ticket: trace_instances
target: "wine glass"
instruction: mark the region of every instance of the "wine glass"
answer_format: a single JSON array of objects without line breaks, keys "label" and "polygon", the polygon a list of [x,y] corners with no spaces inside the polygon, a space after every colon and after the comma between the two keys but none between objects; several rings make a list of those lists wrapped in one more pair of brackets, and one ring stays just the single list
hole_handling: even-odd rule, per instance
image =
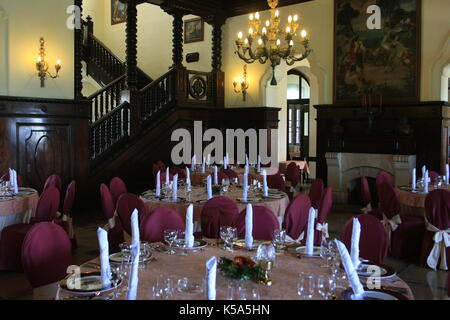
[{"label": "wine glass", "polygon": [[297,292],[300,297],[300,299],[305,300],[309,300],[313,298],[315,289],[314,278],[312,275],[304,273],[300,273],[297,288]]},{"label": "wine glass", "polygon": [[225,178],[223,179],[222,180],[222,189],[224,193],[228,192],[228,191],[230,184],[230,180],[226,178]]},{"label": "wine glass", "polygon": [[280,254],[283,253],[283,249],[285,248],[286,238],[286,231],[284,230],[274,230],[273,237],[273,244],[276,250],[276,252]]},{"label": "wine glass", "polygon": [[[178,235],[178,231],[174,230],[165,230],[164,233],[164,239],[167,244],[172,248],[176,240]],[[176,253],[173,249],[171,249],[166,252],[166,253],[170,255],[172,255]]]},{"label": "wine glass", "polygon": [[228,239],[229,234],[228,232],[229,226],[221,226],[220,229],[220,237],[224,244],[223,249],[226,250],[227,250],[227,244],[226,246]]},{"label": "wine glass", "polygon": [[163,275],[159,275],[156,280],[155,284],[152,288],[152,294],[153,298],[164,299],[169,299],[173,297],[174,291],[174,286],[172,278]]},{"label": "wine glass", "polygon": [[236,243],[238,239],[238,235],[237,228],[229,227],[228,230],[228,234],[226,244],[228,248],[228,249],[226,250],[233,251],[234,244]]}]

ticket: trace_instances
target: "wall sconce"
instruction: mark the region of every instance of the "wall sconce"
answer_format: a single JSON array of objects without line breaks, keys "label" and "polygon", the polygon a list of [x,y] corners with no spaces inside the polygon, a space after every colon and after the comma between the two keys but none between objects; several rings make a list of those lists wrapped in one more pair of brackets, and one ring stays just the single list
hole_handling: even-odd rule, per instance
[{"label": "wall sconce", "polygon": [[48,71],[49,68],[47,63],[45,60],[45,48],[44,46],[45,42],[43,37],[41,37],[40,40],[40,51],[39,55],[37,59],[36,66],[41,83],[41,88],[45,88],[45,82],[47,74],[53,79],[57,78],[59,72],[61,68],[61,61],[58,59],[56,63],[55,68],[56,73],[55,76],[51,76],[53,75]]},{"label": "wall sconce", "polygon": [[[246,97],[247,91],[249,87],[249,84],[247,80],[247,65],[244,65],[244,71],[243,78],[234,78],[233,87],[234,85],[234,91],[237,93],[242,93],[243,97],[243,101],[246,101]],[[240,89],[238,86],[239,83]]]}]

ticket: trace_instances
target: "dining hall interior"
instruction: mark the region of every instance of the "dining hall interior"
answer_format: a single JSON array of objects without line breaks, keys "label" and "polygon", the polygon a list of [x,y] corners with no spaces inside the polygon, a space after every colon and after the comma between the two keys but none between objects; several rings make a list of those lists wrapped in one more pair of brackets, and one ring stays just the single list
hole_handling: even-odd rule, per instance
[{"label": "dining hall interior", "polygon": [[450,0],[39,0],[0,0],[0,300],[450,300],[450,18]]}]

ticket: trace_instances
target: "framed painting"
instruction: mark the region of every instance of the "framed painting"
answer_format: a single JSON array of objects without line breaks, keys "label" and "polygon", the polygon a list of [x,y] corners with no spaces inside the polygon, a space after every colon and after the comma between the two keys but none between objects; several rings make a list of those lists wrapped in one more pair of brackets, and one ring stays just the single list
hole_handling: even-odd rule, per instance
[{"label": "framed painting", "polygon": [[381,96],[386,102],[417,102],[420,98],[421,31],[421,0],[335,0],[334,54],[334,104],[356,104],[361,102],[361,97],[365,95]]},{"label": "framed painting", "polygon": [[204,41],[204,23],[203,19],[199,18],[194,18],[196,19],[185,20],[184,25],[184,43],[190,43]]},{"label": "framed painting", "polygon": [[127,4],[122,2],[119,0],[111,0],[111,24],[113,25],[123,23],[127,22],[126,21],[127,16],[126,14],[127,8]]}]

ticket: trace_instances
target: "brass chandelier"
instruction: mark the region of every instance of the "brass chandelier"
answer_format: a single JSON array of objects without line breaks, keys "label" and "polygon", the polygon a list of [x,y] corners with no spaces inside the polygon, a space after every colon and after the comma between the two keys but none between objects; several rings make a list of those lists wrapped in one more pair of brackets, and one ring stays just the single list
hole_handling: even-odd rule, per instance
[{"label": "brass chandelier", "polygon": [[[249,28],[247,37],[243,40],[243,33],[239,32],[236,42],[237,48],[236,52],[240,59],[249,64],[259,61],[262,65],[270,60],[273,73],[271,85],[277,85],[275,74],[275,67],[280,65],[282,59],[286,61],[287,65],[291,66],[296,62],[301,61],[308,57],[312,50],[309,47],[309,40],[306,30],[300,32],[301,39],[300,43],[303,47],[304,51],[301,55],[296,57],[298,49],[295,45],[294,38],[299,26],[299,19],[298,15],[290,15],[285,29],[280,29],[280,23],[279,12],[276,8],[278,4],[278,0],[267,0],[271,13],[270,20],[265,21],[265,26],[261,29],[260,13],[250,14],[248,24]],[[256,40],[257,44],[256,48],[251,47]],[[282,38],[286,42],[282,46]]]}]

